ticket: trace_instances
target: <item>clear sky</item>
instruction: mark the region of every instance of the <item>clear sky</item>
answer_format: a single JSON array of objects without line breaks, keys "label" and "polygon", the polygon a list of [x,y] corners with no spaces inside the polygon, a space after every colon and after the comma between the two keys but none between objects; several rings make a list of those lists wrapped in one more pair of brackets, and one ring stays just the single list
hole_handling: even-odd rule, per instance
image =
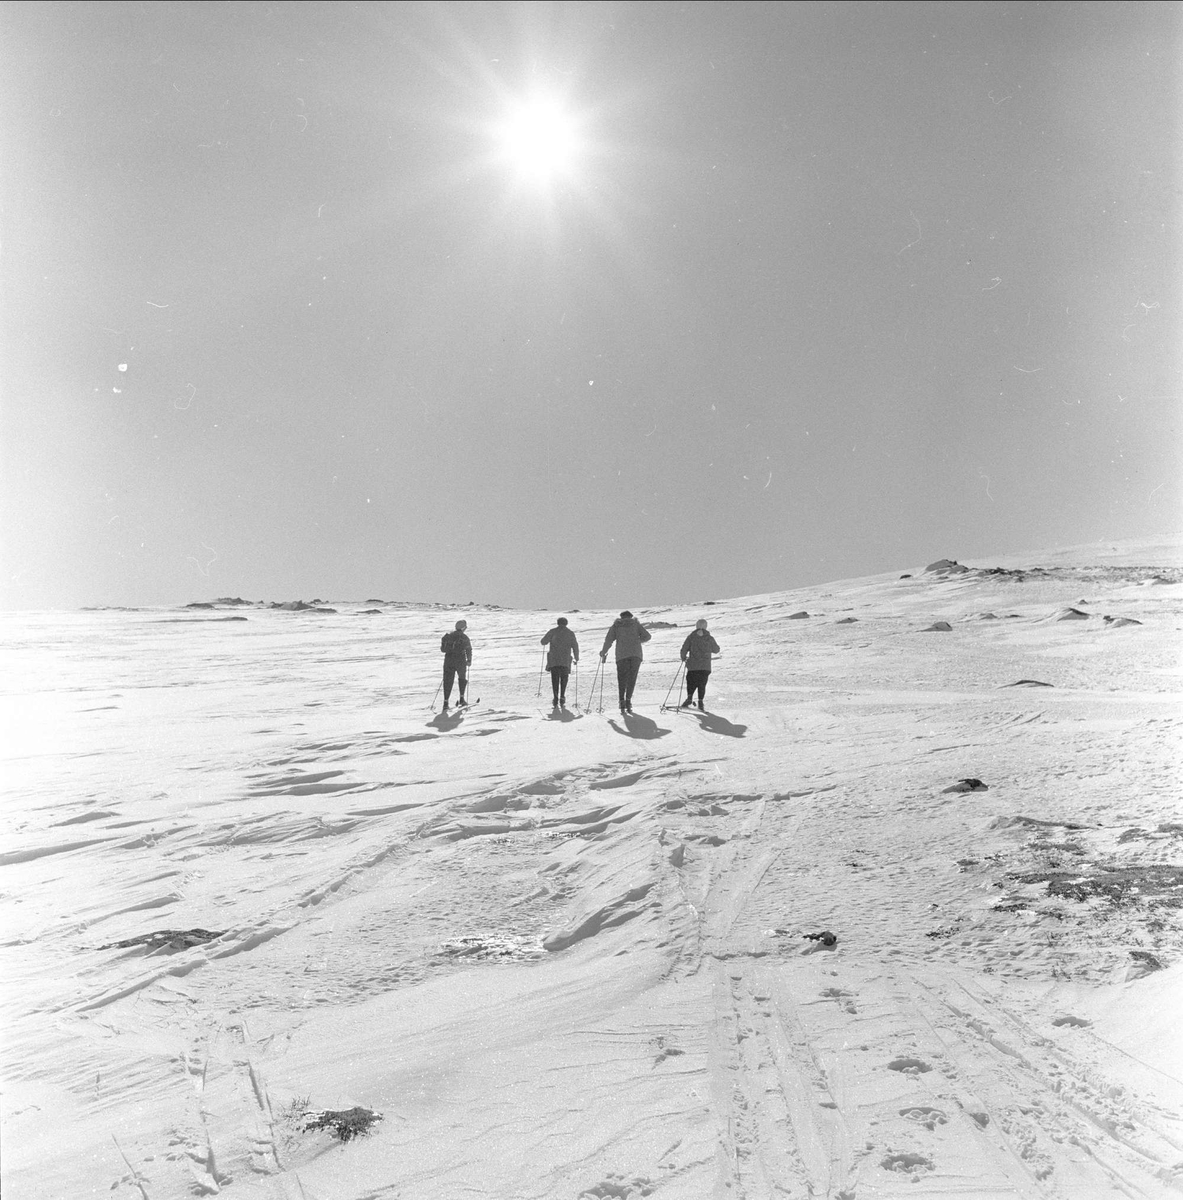
[{"label": "clear sky", "polygon": [[[748,594],[992,552],[1171,532],[1183,525],[1179,78],[1183,9],[1178,3],[345,3],[8,3],[2,8],[3,222],[2,604],[6,608],[172,603],[217,596],[477,601],[532,607],[622,607]],[[513,134],[523,109],[549,142]]]}]

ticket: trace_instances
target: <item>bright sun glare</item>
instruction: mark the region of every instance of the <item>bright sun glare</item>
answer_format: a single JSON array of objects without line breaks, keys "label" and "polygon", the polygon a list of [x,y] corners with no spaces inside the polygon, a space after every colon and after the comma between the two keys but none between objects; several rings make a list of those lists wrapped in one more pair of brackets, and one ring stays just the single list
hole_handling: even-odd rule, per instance
[{"label": "bright sun glare", "polygon": [[538,182],[545,182],[569,173],[577,156],[579,146],[575,122],[561,104],[549,97],[536,97],[513,106],[498,131],[498,139],[503,156],[522,174]]}]

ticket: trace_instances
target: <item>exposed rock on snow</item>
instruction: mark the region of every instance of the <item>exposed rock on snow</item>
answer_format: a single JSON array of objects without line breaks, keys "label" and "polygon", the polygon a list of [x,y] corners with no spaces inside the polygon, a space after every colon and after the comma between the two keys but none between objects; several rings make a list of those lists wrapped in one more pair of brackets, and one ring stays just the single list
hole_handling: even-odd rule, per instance
[{"label": "exposed rock on snow", "polygon": [[185,949],[216,940],[224,935],[224,931],[212,931],[195,928],[187,930],[163,930],[137,936],[103,945],[98,949],[126,948],[142,946],[149,950],[167,949],[176,950]]},{"label": "exposed rock on snow", "polygon": [[825,947],[832,947],[836,945],[838,940],[836,935],[828,930],[818,932],[805,934],[805,938],[819,943]]},{"label": "exposed rock on snow", "polygon": [[371,1133],[375,1124],[383,1119],[382,1115],[359,1105],[346,1110],[325,1110],[308,1116],[303,1126],[305,1131],[328,1130],[341,1142],[347,1142],[356,1137],[366,1136]]},{"label": "exposed rock on snow", "polygon": [[1053,615],[1053,619],[1057,621],[1074,620],[1086,620],[1090,618],[1090,614],[1084,612],[1074,607],[1069,606],[1058,609]]},{"label": "exposed rock on snow", "polygon": [[1130,955],[1134,960],[1133,965],[1127,970],[1126,979],[1130,981],[1140,978],[1153,972],[1163,970],[1163,965],[1156,956],[1146,951],[1140,950],[1131,950]]},{"label": "exposed rock on snow", "polygon": [[536,940],[499,935],[487,936],[467,936],[448,939],[441,943],[440,953],[472,961],[526,961],[543,956],[546,951]]}]

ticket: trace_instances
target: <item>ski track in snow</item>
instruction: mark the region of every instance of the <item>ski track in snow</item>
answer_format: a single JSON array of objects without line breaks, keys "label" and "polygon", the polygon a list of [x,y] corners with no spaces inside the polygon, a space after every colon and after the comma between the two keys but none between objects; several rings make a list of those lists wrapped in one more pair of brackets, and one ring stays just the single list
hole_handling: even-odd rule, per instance
[{"label": "ski track in snow", "polygon": [[[247,622],[165,621],[155,611],[5,615],[6,806],[1,864],[5,1197],[230,1195],[267,1200],[608,1197],[1165,1197],[1183,1191],[1183,1054],[1175,1016],[1183,1000],[1183,811],[1180,807],[1179,570],[1079,563],[1037,574],[882,577],[718,603],[707,614],[722,647],[703,715],[659,711],[697,607],[644,610],[642,619],[676,622],[649,643],[632,717],[580,708],[551,721],[536,696],[540,614],[465,609],[475,647],[473,712],[431,713],[445,610],[334,603],[335,616],[243,607]],[[384,1114],[373,1134],[346,1144],[301,1129],[294,1101],[316,1110],[364,1105]],[[217,936],[182,949],[111,945],[154,930],[201,927]],[[613,614],[579,613],[571,620],[591,658]],[[965,777],[985,781],[988,790],[947,791]],[[1112,629],[1102,615],[1132,616],[1143,624]],[[1054,620],[1069,605],[1089,617]]]}]

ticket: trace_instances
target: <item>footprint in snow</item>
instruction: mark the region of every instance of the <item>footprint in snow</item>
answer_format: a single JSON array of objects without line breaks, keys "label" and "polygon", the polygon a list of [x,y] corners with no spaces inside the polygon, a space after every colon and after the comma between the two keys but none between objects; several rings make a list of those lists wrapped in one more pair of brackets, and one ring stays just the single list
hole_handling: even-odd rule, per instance
[{"label": "footprint in snow", "polygon": [[916,1106],[900,1110],[900,1115],[932,1131],[939,1125],[947,1124],[948,1118],[946,1113],[940,1109],[928,1106]]},{"label": "footprint in snow", "polygon": [[839,987],[828,987],[819,994],[825,999],[831,999],[837,1002],[841,1008],[849,1014],[856,1014],[858,1010],[854,1002],[854,994]]},{"label": "footprint in snow", "polygon": [[887,1064],[887,1069],[911,1075],[917,1075],[932,1071],[931,1065],[916,1057],[898,1057]]},{"label": "footprint in snow", "polygon": [[879,1164],[886,1170],[899,1173],[914,1174],[934,1169],[934,1163],[923,1155],[912,1153],[894,1153],[886,1156]]}]

